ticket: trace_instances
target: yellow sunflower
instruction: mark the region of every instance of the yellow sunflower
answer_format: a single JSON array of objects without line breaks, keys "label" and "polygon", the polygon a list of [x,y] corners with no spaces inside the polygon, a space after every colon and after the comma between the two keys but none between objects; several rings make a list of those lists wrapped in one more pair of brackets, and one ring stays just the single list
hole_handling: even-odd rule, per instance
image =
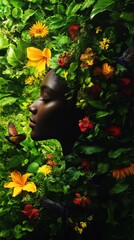
[{"label": "yellow sunflower", "polygon": [[43,37],[47,35],[48,35],[49,31],[47,26],[42,24],[42,22],[39,22],[39,21],[31,27],[29,31],[30,36],[33,37]]}]

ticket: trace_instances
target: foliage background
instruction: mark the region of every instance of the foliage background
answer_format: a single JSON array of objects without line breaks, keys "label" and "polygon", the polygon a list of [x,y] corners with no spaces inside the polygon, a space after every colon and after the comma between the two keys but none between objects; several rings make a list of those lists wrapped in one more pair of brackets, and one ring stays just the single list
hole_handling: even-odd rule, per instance
[{"label": "foliage background", "polygon": [[[133,192],[133,175],[118,179],[111,177],[112,172],[115,168],[127,166],[134,162],[133,139],[133,100],[132,95],[120,97],[119,92],[120,86],[120,79],[124,77],[134,79],[129,71],[115,61],[115,57],[119,57],[124,50],[133,42],[134,28],[133,21],[134,17],[132,1],[128,0],[123,1],[111,0],[85,0],[63,1],[49,0],[45,1],[41,0],[30,0],[26,1],[14,0],[0,0],[0,70],[0,111],[1,109],[0,126],[1,133],[0,146],[1,150],[0,155],[0,216],[3,220],[0,224],[0,237],[7,239],[18,239],[32,231],[36,226],[40,225],[44,218],[42,213],[41,219],[32,225],[26,220],[20,217],[20,210],[27,201],[40,208],[40,203],[37,199],[48,196],[56,201],[60,199],[61,204],[66,199],[73,202],[75,195],[75,191],[83,193],[88,193],[92,200],[92,204],[88,214],[83,221],[87,222],[91,215],[98,213],[99,221],[106,224],[107,229],[103,234],[103,239],[134,240],[133,225],[134,221]],[[46,46],[52,49],[52,67],[58,67],[56,60],[62,53],[70,48],[75,49],[77,54],[71,61],[75,64],[68,69],[69,79],[73,79],[78,75],[83,75],[82,80],[82,94],[79,99],[85,101],[87,106],[79,104],[79,106],[85,109],[85,116],[89,115],[93,122],[97,124],[94,132],[83,134],[75,146],[73,154],[66,157],[63,161],[60,145],[55,140],[36,143],[30,139],[28,123],[29,115],[28,107],[32,101],[38,97],[38,90],[43,76],[35,79],[31,86],[24,83],[28,76],[32,75],[37,76],[34,69],[25,67],[27,62],[26,47],[35,46],[43,50]],[[39,191],[33,198],[28,194],[23,198],[12,199],[11,191],[3,188],[4,184],[8,180],[9,172],[17,168],[21,172],[25,172],[31,162],[36,162],[40,165],[47,162],[47,153],[52,153],[54,157],[55,162],[61,163],[60,168],[56,169],[54,174],[45,179],[42,186],[42,178],[35,173],[33,178],[40,188],[44,188],[43,192]],[[92,74],[89,70],[85,71],[80,69],[79,64],[79,57],[90,45],[99,56],[100,64],[106,61],[117,69],[115,76],[116,82],[110,80],[108,86],[106,81],[101,81],[102,93],[100,99],[92,99],[87,93],[89,89],[85,84],[84,80],[90,74],[91,80],[96,82],[96,78],[92,79]],[[14,122],[19,132],[23,132],[27,133],[27,139],[22,143],[23,149],[18,149],[7,141],[4,137],[8,134],[7,125],[10,120]],[[29,35],[28,30],[36,21],[41,21],[49,27],[49,35],[44,39],[32,39]],[[108,126],[110,122],[119,125],[123,128],[125,133],[119,138],[110,138],[105,130]],[[82,28],[81,36],[77,41],[72,43],[68,34],[68,28],[70,24],[79,24]],[[60,223],[48,216],[49,229],[45,230],[51,232],[51,237],[57,233]],[[104,37],[109,38],[111,42],[110,48],[106,51],[101,50],[98,46],[98,42]],[[85,173],[80,166],[80,162],[86,158],[91,164],[91,172]],[[99,37],[95,35],[95,28],[99,26],[104,30]],[[76,239],[86,239],[89,233],[87,229],[85,235],[76,234]],[[69,85],[74,89],[76,83],[70,80]],[[59,74],[63,75],[63,69],[59,68]],[[57,188],[57,192],[55,194],[55,187],[52,183],[56,184]],[[67,170],[65,170],[65,160],[67,163]],[[55,176],[57,170],[58,174],[57,179]],[[133,83],[130,88],[133,89]]]}]

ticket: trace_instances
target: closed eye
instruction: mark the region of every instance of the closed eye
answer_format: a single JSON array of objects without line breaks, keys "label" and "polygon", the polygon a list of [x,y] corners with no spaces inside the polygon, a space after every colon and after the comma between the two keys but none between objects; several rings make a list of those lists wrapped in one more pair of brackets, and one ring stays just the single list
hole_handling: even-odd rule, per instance
[{"label": "closed eye", "polygon": [[39,100],[44,102],[47,103],[51,101],[51,99],[50,98],[46,98],[40,97]]}]

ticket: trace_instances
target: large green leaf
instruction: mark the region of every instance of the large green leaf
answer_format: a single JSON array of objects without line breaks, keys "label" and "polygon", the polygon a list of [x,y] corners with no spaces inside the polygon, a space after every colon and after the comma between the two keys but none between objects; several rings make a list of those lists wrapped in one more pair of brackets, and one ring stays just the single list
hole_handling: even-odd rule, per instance
[{"label": "large green leaf", "polygon": [[72,2],[68,7],[66,13],[66,15],[70,17],[71,16],[75,15],[78,10],[82,7],[82,4],[81,3],[77,4],[74,2]]},{"label": "large green leaf", "polygon": [[111,190],[110,189],[111,194],[118,194],[123,192],[127,190],[129,186],[128,184],[124,184],[118,183],[116,184],[115,184]]},{"label": "large green leaf", "polygon": [[2,49],[7,48],[9,44],[8,41],[7,37],[1,33],[0,34],[0,49]]},{"label": "large green leaf", "polygon": [[82,5],[81,10],[83,10],[92,6],[95,2],[95,0],[85,0]]},{"label": "large green leaf", "polygon": [[7,55],[7,61],[11,66],[15,67],[19,65],[20,63],[16,55],[16,49],[15,45],[11,44],[8,50]]},{"label": "large green leaf", "polygon": [[94,6],[90,15],[90,18],[93,19],[97,14],[107,10],[107,8],[113,4],[114,0],[98,0],[96,4]]},{"label": "large green leaf", "polygon": [[113,151],[110,151],[108,155],[109,157],[114,159],[119,157],[121,155],[128,152],[129,151],[134,149],[128,148],[120,148]]},{"label": "large green leaf", "polygon": [[80,146],[80,148],[81,152],[86,154],[89,155],[102,152],[104,149],[103,147],[97,146],[92,146],[88,145],[90,146]]},{"label": "large green leaf", "polygon": [[3,107],[7,105],[11,105],[18,100],[17,99],[17,98],[10,96],[8,97],[2,98],[0,101],[0,106]]}]

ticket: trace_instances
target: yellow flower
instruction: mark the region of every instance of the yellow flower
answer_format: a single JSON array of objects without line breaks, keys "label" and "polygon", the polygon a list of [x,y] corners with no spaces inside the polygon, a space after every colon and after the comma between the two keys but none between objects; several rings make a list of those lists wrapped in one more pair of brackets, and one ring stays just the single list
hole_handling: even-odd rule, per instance
[{"label": "yellow flower", "polygon": [[38,169],[38,172],[42,172],[45,176],[49,174],[51,174],[52,170],[52,167],[48,165],[44,165]]},{"label": "yellow flower", "polygon": [[101,66],[103,67],[96,67],[94,70],[94,75],[98,76],[96,75],[102,75],[107,79],[112,77],[114,72],[114,68],[109,65],[107,64],[109,63],[105,63]]},{"label": "yellow flower", "polygon": [[30,36],[33,37],[39,37],[37,36],[42,37],[43,37],[47,35],[48,35],[49,31],[47,26],[43,25],[41,21],[40,23],[39,21],[31,27],[29,31]]},{"label": "yellow flower", "polygon": [[102,39],[104,40],[99,42],[99,46],[102,50],[110,48],[109,47],[110,39],[106,38],[104,38]]},{"label": "yellow flower", "polygon": [[33,76],[29,76],[25,81],[25,84],[32,85],[34,82],[34,77]]},{"label": "yellow flower", "polygon": [[97,27],[96,28],[96,34],[97,34],[102,31],[101,27],[99,26]]},{"label": "yellow flower", "polygon": [[83,232],[83,228],[81,228],[77,226],[75,226],[74,229],[78,234],[82,234]]},{"label": "yellow flower", "polygon": [[87,227],[87,223],[85,222],[80,222],[80,224],[82,228],[86,228]]},{"label": "yellow flower", "polygon": [[44,48],[44,49],[42,52],[40,49],[33,47],[28,47],[27,50],[27,56],[29,60],[27,63],[27,66],[34,66],[38,71],[39,72],[43,71],[44,69],[45,71],[46,66],[46,64],[48,68],[50,64],[51,52],[52,51],[48,48]]},{"label": "yellow flower", "polygon": [[23,175],[21,175],[21,173],[16,170],[12,172],[10,176],[12,180],[12,182],[6,183],[4,186],[4,188],[14,188],[13,193],[13,197],[14,197],[21,193],[22,191],[33,192],[33,193],[37,191],[36,186],[33,182],[27,182],[27,179],[32,175],[29,173],[27,173]]}]

